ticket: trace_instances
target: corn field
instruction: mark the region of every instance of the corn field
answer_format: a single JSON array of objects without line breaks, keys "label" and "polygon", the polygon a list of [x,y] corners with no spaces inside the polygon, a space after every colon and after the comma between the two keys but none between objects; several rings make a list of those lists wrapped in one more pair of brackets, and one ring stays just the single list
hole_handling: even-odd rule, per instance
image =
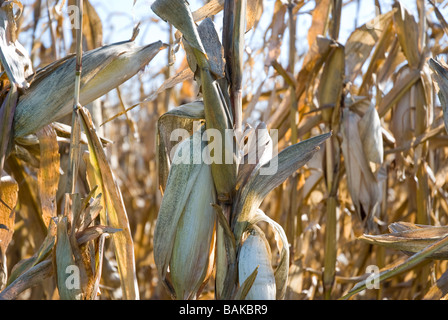
[{"label": "corn field", "polygon": [[[105,0],[0,1],[0,300],[442,300],[448,298],[448,64],[448,0],[196,0],[121,1],[118,5],[142,14],[125,27]],[[126,36],[117,42],[108,40],[122,34]]]}]

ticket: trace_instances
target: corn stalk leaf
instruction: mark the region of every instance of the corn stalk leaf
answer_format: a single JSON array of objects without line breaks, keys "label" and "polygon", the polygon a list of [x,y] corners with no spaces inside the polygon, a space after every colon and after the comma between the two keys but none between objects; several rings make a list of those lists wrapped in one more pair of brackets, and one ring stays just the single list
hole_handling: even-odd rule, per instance
[{"label": "corn stalk leaf", "polygon": [[[362,235],[359,239],[365,242],[390,248],[402,251],[407,254],[410,255],[414,254],[422,250],[426,247],[438,241],[447,235],[448,235],[448,227],[423,226],[421,225],[414,228],[405,229],[403,225],[399,225],[395,224],[389,228],[395,230],[389,234],[379,235]],[[448,247],[444,247],[427,257],[431,259],[448,259]]]},{"label": "corn stalk leaf", "polygon": [[104,200],[105,208],[110,227],[123,230],[113,235],[114,247],[123,291],[124,299],[129,300],[139,300],[139,294],[137,282],[134,252],[134,246],[126,210],[124,206],[120,189],[116,182],[112,171],[107,161],[105,153],[101,143],[97,135],[88,111],[84,108],[80,109],[81,119],[85,132],[89,141],[90,161],[91,166],[94,170],[95,178],[91,177],[91,181],[96,181],[98,188],[97,194],[102,193]]},{"label": "corn stalk leaf", "polygon": [[82,297],[82,293],[81,288],[73,287],[67,285],[71,280],[67,278],[72,274],[68,271],[72,267],[77,265],[73,253],[68,234],[68,221],[67,217],[63,217],[59,222],[57,226],[57,239],[55,251],[56,268],[57,276],[57,284],[60,297],[63,300],[80,300]]},{"label": "corn stalk leaf", "polygon": [[48,228],[51,219],[57,217],[56,197],[59,181],[60,162],[59,147],[55,130],[50,126],[46,126],[36,133],[40,143],[40,167],[38,173],[38,179],[39,193],[42,210],[42,216],[45,226]]},{"label": "corn stalk leaf", "polygon": [[53,267],[52,260],[48,259],[34,266],[28,270],[19,277],[0,293],[0,300],[13,300],[17,298],[20,294],[26,290],[39,284],[46,279],[51,277],[53,274]]},{"label": "corn stalk leaf", "polygon": [[235,205],[235,214],[232,225],[237,243],[240,243],[242,234],[246,230],[250,220],[253,218],[262,202],[268,193],[285,181],[291,175],[308,162],[319,149],[321,144],[331,136],[331,132],[301,142],[295,145],[288,147],[266,164],[254,170],[244,187],[239,190]]},{"label": "corn stalk leaf", "polygon": [[448,245],[448,234],[441,239],[434,243],[429,245],[422,250],[418,252],[410,257],[405,261],[397,266],[384,271],[356,284],[350,291],[350,292],[339,299],[346,300],[358,293],[366,289],[368,283],[372,283],[372,281],[384,281],[396,275],[411,269],[420,263],[425,259],[434,253],[438,251],[444,247]]},{"label": "corn stalk leaf", "polygon": [[419,47],[419,30],[418,25],[413,15],[399,2],[395,2],[393,6],[395,10],[393,14],[393,18],[394,24],[398,38],[400,44],[406,57],[410,67],[414,69],[418,67],[420,63],[421,55],[422,48]]},{"label": "corn stalk leaf", "polygon": [[39,248],[36,252],[31,258],[27,259],[21,261],[13,267],[11,274],[8,279],[7,287],[9,286],[17,279],[28,270],[41,263],[49,257],[53,250],[56,240],[57,226],[55,220],[51,220],[48,229],[47,235]]}]

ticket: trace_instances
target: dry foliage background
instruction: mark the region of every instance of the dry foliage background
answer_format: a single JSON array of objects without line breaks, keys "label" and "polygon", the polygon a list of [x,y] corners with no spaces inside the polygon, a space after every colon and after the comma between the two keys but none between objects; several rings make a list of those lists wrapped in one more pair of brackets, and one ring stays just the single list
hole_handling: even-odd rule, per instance
[{"label": "dry foliage background", "polygon": [[[411,255],[444,238],[448,229],[427,226],[445,227],[448,222],[448,138],[443,115],[443,89],[448,95],[448,80],[444,66],[428,63],[431,57],[441,62],[448,53],[447,1],[408,1],[416,10],[408,11],[400,1],[361,0],[355,1],[322,0],[314,1],[247,0],[251,7],[248,16],[252,30],[247,33],[243,78],[243,121],[256,126],[261,120],[271,129],[279,130],[278,150],[327,131],[333,131],[333,136],[310,162],[268,196],[260,208],[283,227],[290,243],[290,266],[285,299],[338,299],[348,294],[353,299],[443,299],[448,294],[448,267],[444,251],[427,259],[407,260]],[[92,115],[93,124],[85,114],[81,115],[86,134],[81,138],[83,151],[90,142],[90,163],[85,157],[80,161],[75,196],[66,194],[69,160],[71,117],[54,111],[43,116],[48,122],[41,125],[37,119],[28,119],[31,133],[22,122],[20,138],[9,126],[14,97],[33,94],[29,109],[46,109],[55,99],[33,90],[40,79],[32,73],[75,52],[74,31],[67,29],[70,18],[66,8],[76,1],[1,1],[0,47],[3,55],[0,83],[2,157],[3,170],[0,191],[0,299],[58,299],[66,294],[57,289],[58,272],[53,271],[55,265],[88,264],[83,275],[88,287],[87,298],[118,299],[134,297],[136,291],[141,299],[171,299],[158,277],[153,256],[153,234],[162,197],[160,193],[156,136],[159,117],[174,107],[195,101],[198,97],[198,90],[175,28],[153,15],[141,22],[140,30],[157,30],[161,44],[150,53],[157,56],[151,62],[140,59],[131,76],[127,62],[100,78],[110,87],[110,92],[85,105]],[[84,51],[103,47],[106,24],[95,10],[98,1],[84,0]],[[380,8],[376,19],[353,29],[346,43],[338,42],[341,23],[353,24],[368,1]],[[221,26],[223,0],[196,2],[193,15],[197,22],[210,15]],[[366,267],[376,265],[387,277],[378,288],[350,295],[354,285],[367,279]],[[125,266],[134,258],[137,287],[122,291],[117,265]],[[135,257],[126,257],[127,238],[112,242],[124,218],[129,220],[128,236],[132,239]],[[300,47],[292,40],[297,38],[300,18],[312,17],[307,33],[307,43]],[[100,58],[84,66],[86,74],[99,73],[106,62]],[[45,91],[61,96],[73,94],[53,82],[43,87]],[[348,21],[340,21],[346,8],[356,2],[361,10]],[[213,275],[200,298],[214,299]],[[105,205],[113,214],[116,224],[105,221],[100,211]],[[97,198],[98,192],[93,187],[99,172],[102,177],[100,187],[104,198]],[[274,234],[266,228],[266,234],[276,257]],[[51,219],[62,215],[68,209],[75,215],[55,222]],[[62,253],[75,247],[71,241],[78,241],[80,252]],[[4,67],[15,54],[18,66]],[[66,77],[70,83],[75,78],[74,69]],[[88,219],[95,220],[97,228],[88,227]],[[19,90],[13,94],[10,83],[16,83]],[[396,232],[397,236],[369,237]],[[31,50],[20,48],[15,39]],[[22,74],[10,73],[22,67]],[[132,47],[122,50],[136,54]],[[140,5],[128,0],[124,5]],[[22,10],[20,17],[10,16]],[[53,65],[48,72],[56,73]]]}]

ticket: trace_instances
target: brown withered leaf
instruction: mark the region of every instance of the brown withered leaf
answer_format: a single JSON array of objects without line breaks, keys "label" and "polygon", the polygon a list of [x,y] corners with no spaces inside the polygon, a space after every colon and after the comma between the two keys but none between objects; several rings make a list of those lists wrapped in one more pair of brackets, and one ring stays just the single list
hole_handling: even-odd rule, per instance
[{"label": "brown withered leaf", "polygon": [[36,133],[40,142],[40,167],[38,173],[38,179],[39,193],[42,209],[42,217],[46,227],[48,227],[51,219],[57,216],[56,197],[60,175],[60,162],[59,147],[55,130],[50,126],[46,126]]},{"label": "brown withered leaf", "polygon": [[[408,255],[412,255],[435,243],[445,237],[448,233],[448,226],[415,225],[401,222],[399,223],[395,223],[389,226],[391,233],[379,235],[363,235],[358,239],[369,243],[386,247],[401,251]],[[427,257],[431,259],[437,259],[448,260],[448,248],[446,246]]]},{"label": "brown withered leaf", "polygon": [[372,50],[378,42],[383,32],[387,32],[388,26],[392,20],[393,11],[388,12],[388,13],[381,15],[374,20],[356,29],[350,36],[346,44],[346,75],[348,80],[352,81],[356,78],[365,62],[369,57]]},{"label": "brown withered leaf", "polygon": [[91,189],[98,186],[98,190],[96,195],[103,194],[104,203],[103,210],[107,210],[107,216],[110,226],[122,230],[122,232],[115,233],[112,239],[115,245],[115,253],[119,267],[124,298],[127,300],[139,300],[139,294],[137,286],[133,239],[132,239],[129,221],[121,192],[106,157],[103,147],[94,127],[90,114],[86,108],[80,108],[81,122],[89,142],[89,148],[90,156],[88,160],[88,166],[91,169],[87,171],[89,184]]},{"label": "brown withered leaf", "polygon": [[18,196],[18,184],[12,177],[8,176],[3,176],[0,181],[0,250],[4,253],[6,253],[6,250],[11,240],[14,231],[15,213],[14,209],[16,205]]},{"label": "brown withered leaf", "polygon": [[313,10],[311,27],[309,28],[307,37],[309,46],[312,46],[316,40],[317,36],[324,36],[325,34],[327,23],[329,17],[331,5],[331,0],[317,0],[316,3],[315,9]]},{"label": "brown withered leaf", "polygon": [[418,25],[413,15],[399,2],[395,2],[393,6],[395,10],[393,18],[395,28],[400,44],[409,64],[410,68],[418,68],[420,61],[422,48],[419,47],[419,30]]},{"label": "brown withered leaf", "polygon": [[15,216],[15,212],[14,210],[17,202],[18,194],[18,184],[11,176],[3,176],[0,181],[0,290],[2,290],[8,278],[8,268],[6,256],[6,252],[10,242],[11,242],[14,230]]},{"label": "brown withered leaf", "polygon": [[[83,7],[83,23],[82,28],[84,40],[87,45],[87,50],[92,50],[97,48],[101,46],[103,39],[103,27],[102,22],[99,16],[94,7],[89,0],[84,0]],[[68,6],[76,5],[76,0],[68,0]],[[76,39],[76,30],[77,29],[73,28],[72,33],[74,39]],[[74,47],[76,44],[75,40],[72,45],[72,52],[75,52]]]}]

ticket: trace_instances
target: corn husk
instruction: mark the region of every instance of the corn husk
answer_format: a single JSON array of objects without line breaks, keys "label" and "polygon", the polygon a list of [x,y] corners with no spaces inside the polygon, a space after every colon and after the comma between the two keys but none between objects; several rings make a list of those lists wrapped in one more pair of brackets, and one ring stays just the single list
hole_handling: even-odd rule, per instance
[{"label": "corn husk", "polygon": [[[207,51],[205,48],[191,12],[188,2],[184,0],[157,0],[151,5],[152,10],[162,19],[169,22],[183,34],[184,45],[190,46],[189,50],[194,57],[189,59],[193,66],[192,70],[199,76],[201,89],[203,97],[204,109],[207,129],[211,129],[218,130],[225,143],[221,144],[220,149],[216,151],[218,160],[213,162],[211,166],[214,181],[218,194],[219,201],[230,203],[233,196],[236,180],[238,160],[235,153],[235,147],[233,141],[233,136],[228,133],[229,129],[232,129],[232,121],[229,108],[218,83],[215,75],[212,71],[211,65],[215,65],[216,72],[220,75],[222,68],[222,60],[219,39],[215,36],[206,37],[206,43],[211,50]],[[206,31],[215,27],[206,20],[203,24]],[[210,57],[206,54],[216,54]],[[228,154],[231,161],[227,158]]]},{"label": "corn husk", "polygon": [[[30,134],[72,112],[76,58],[72,55],[46,67],[35,74],[30,87],[19,99],[14,118],[14,137],[21,137]],[[87,52],[83,58],[83,71],[81,81],[80,103],[84,106],[92,102],[123,83],[132,77],[145,67],[164,46],[160,41],[140,48],[132,40],[109,45]]]},{"label": "corn husk", "polygon": [[272,258],[270,248],[265,236],[261,230],[257,228],[253,228],[249,233],[249,235],[240,248],[238,267],[239,279],[240,287],[255,270],[258,270],[255,280],[246,296],[246,300],[276,300],[276,286],[274,272],[271,263]]},{"label": "corn husk", "polygon": [[381,164],[383,163],[384,152],[382,132],[381,121],[375,106],[371,104],[364,115],[360,120],[358,124],[360,137],[363,144],[363,149],[367,159],[368,160],[374,163]]},{"label": "corn husk", "polygon": [[[215,215],[212,204],[216,202],[216,193],[213,183],[210,166],[202,162],[197,163],[197,156],[206,146],[202,139],[203,130],[200,130],[178,146],[168,178],[163,200],[160,208],[154,235],[154,258],[160,277],[175,298],[180,299],[196,299],[202,286],[208,279],[212,270],[214,251],[214,243]],[[171,282],[167,279],[168,267],[170,271]],[[200,145],[200,149],[194,148]]]},{"label": "corn husk", "polygon": [[343,114],[342,133],[343,141],[341,146],[345,165],[349,192],[359,218],[369,229],[372,228],[373,217],[378,213],[380,200],[380,190],[378,181],[371,168],[363,147],[359,130],[360,116],[348,109],[344,109]]}]

